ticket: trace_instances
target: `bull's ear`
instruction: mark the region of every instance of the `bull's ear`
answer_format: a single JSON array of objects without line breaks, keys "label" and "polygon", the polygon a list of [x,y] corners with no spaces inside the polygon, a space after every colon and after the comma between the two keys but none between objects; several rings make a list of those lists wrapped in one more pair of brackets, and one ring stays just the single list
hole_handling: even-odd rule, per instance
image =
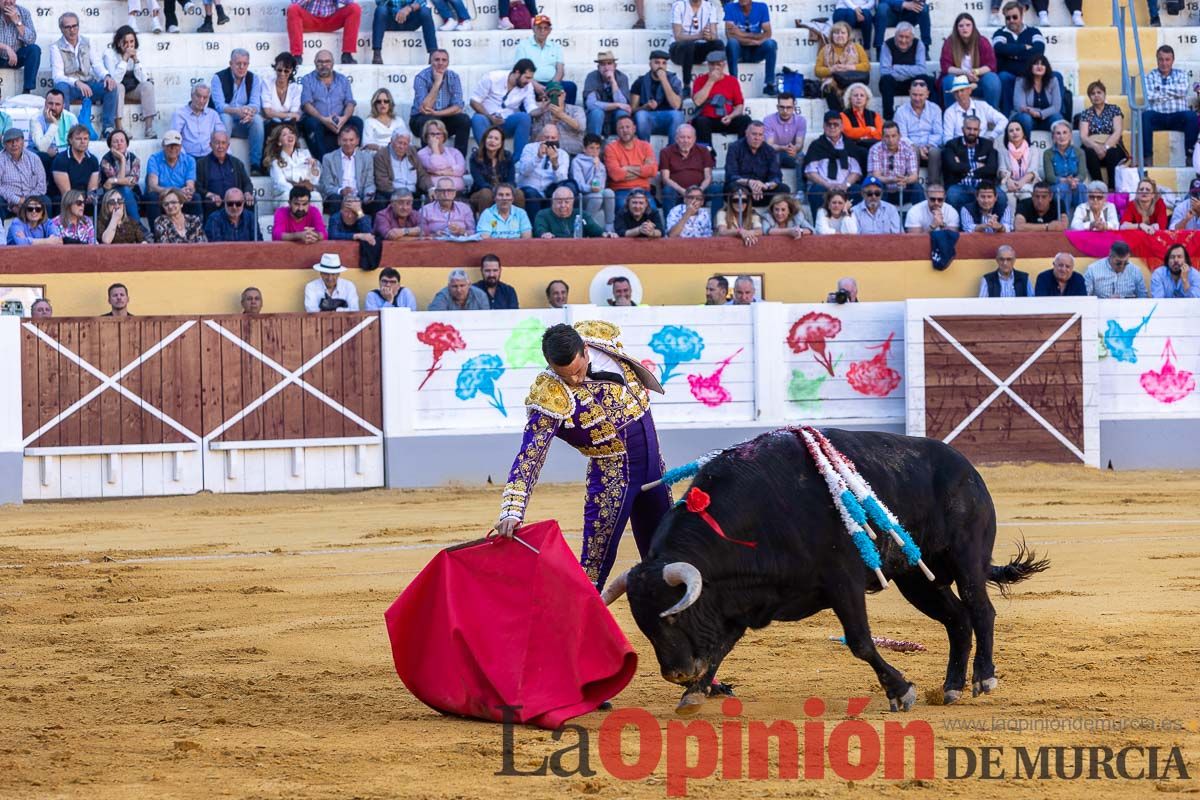
[{"label": "bull's ear", "polygon": [[627,592],[629,574],[629,570],[626,570],[611,581],[605,588],[601,594],[601,598],[606,605],[610,605]]}]

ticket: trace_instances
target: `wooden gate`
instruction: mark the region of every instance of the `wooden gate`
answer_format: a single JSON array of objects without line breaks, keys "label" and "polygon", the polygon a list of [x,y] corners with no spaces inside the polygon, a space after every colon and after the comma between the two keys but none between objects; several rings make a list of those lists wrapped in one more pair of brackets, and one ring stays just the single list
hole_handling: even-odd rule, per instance
[{"label": "wooden gate", "polygon": [[[976,462],[1027,461],[1099,463],[1096,396],[1095,322],[1085,316],[1092,305],[1080,303],[1065,308],[1051,300],[985,301],[913,301],[909,303],[909,333],[920,346],[908,350],[910,373],[909,433],[919,433],[949,443]],[[921,402],[912,403],[914,387]]]}]

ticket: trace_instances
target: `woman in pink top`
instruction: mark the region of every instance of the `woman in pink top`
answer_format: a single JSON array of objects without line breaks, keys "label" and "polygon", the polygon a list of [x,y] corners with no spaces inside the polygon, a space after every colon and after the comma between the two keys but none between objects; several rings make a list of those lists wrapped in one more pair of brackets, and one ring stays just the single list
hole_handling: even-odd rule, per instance
[{"label": "woman in pink top", "polygon": [[427,173],[422,189],[428,193],[438,178],[449,178],[453,181],[455,192],[462,192],[465,188],[464,177],[467,171],[466,162],[461,152],[453,147],[447,147],[447,129],[440,119],[431,119],[424,124],[421,135],[425,145],[417,154],[418,160]]}]

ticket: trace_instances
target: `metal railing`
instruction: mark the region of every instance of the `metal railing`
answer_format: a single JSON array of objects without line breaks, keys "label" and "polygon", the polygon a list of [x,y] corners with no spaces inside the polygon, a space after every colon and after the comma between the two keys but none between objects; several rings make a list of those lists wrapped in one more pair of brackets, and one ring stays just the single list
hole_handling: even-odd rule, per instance
[{"label": "metal railing", "polygon": [[[1130,5],[1123,5],[1121,0],[1112,0],[1112,10],[1113,24],[1116,29],[1121,61],[1122,92],[1126,96],[1130,111],[1129,118],[1131,138],[1131,158],[1140,178],[1145,175],[1144,145],[1153,143],[1143,143],[1142,113],[1146,108],[1146,90],[1143,64],[1136,10]],[[1132,32],[1136,62],[1136,78],[1131,72],[1128,56],[1126,40],[1127,29]]]}]

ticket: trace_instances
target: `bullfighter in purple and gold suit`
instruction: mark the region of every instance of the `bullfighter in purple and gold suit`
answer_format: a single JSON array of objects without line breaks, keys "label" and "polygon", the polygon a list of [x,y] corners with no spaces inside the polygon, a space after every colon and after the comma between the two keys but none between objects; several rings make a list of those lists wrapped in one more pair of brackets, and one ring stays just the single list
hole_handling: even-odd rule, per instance
[{"label": "bullfighter in purple and gold suit", "polygon": [[523,520],[529,499],[553,438],[559,437],[589,458],[581,562],[585,572],[598,589],[602,589],[615,561],[621,535],[630,519],[639,553],[645,554],[658,523],[671,505],[670,491],[664,484],[642,493],[639,487],[663,477],[663,466],[647,390],[664,392],[657,379],[639,362],[624,353],[618,326],[602,321],[582,321],[572,327],[561,323],[546,330],[541,346],[550,368],[537,376],[526,400],[528,418],[522,442],[504,489],[497,532],[509,536]]}]

